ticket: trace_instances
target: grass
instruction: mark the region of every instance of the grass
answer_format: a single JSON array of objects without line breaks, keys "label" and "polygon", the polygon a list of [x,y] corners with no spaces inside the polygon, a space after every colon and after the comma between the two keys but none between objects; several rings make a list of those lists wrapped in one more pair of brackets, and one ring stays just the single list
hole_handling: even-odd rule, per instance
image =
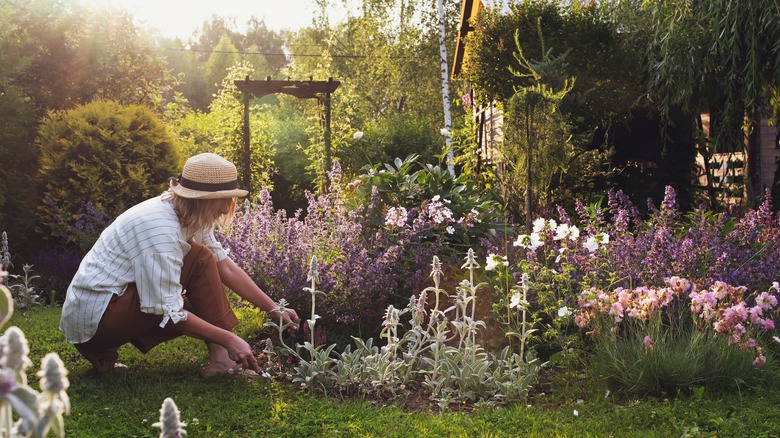
[{"label": "grass", "polygon": [[[30,356],[36,369],[44,355],[51,350],[59,353],[69,371],[72,412],[65,420],[67,437],[158,437],[159,430],[151,426],[158,418],[163,398],[172,397],[179,408],[189,437],[321,436],[326,437],[491,437],[518,436],[563,437],[780,436],[780,392],[776,383],[755,391],[723,395],[703,394],[671,400],[646,399],[623,400],[611,395],[607,397],[601,384],[585,381],[571,384],[571,373],[561,374],[546,395],[535,397],[529,406],[478,409],[472,412],[408,412],[393,405],[381,405],[365,400],[347,400],[329,399],[296,389],[288,384],[262,379],[251,381],[227,377],[204,379],[198,373],[208,357],[202,342],[187,338],[180,338],[142,355],[129,346],[120,349],[120,359],[132,369],[125,375],[96,375],[57,329],[61,309],[46,307],[24,312],[17,312],[8,325],[16,325],[24,331],[30,345]],[[33,368],[27,373],[36,388]]]}]

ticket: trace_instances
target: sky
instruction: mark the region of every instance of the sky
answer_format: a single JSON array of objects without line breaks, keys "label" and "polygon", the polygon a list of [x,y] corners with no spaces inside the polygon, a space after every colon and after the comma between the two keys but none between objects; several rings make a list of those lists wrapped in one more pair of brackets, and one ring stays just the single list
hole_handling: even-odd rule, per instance
[{"label": "sky", "polygon": [[[137,25],[157,30],[163,35],[171,37],[179,37],[185,40],[206,21],[213,15],[225,17],[235,17],[238,30],[242,30],[247,20],[252,16],[263,19],[269,29],[277,31],[285,29],[294,30],[311,25],[316,9],[315,0],[82,0],[84,4],[101,4],[126,9],[135,17]],[[329,7],[330,24],[336,24],[345,14],[343,2],[339,0],[332,0],[333,7]]]}]

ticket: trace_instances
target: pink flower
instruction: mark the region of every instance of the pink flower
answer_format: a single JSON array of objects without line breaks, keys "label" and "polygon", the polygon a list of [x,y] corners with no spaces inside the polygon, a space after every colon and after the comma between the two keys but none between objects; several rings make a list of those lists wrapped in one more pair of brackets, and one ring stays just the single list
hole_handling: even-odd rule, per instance
[{"label": "pink flower", "polygon": [[774,329],[775,328],[775,324],[773,320],[769,318],[763,320],[763,326],[764,330],[769,331]]},{"label": "pink flower", "polygon": [[764,365],[766,361],[766,357],[762,354],[761,354],[753,361],[753,365],[757,367],[763,366]]},{"label": "pink flower", "polygon": [[762,308],[762,309],[769,310],[777,306],[778,302],[776,297],[772,295],[767,292],[762,292],[756,299],[756,304]]},{"label": "pink flower", "polygon": [[622,305],[620,302],[616,302],[611,305],[609,312],[607,313],[615,317],[615,322],[621,322],[624,316],[624,310]]},{"label": "pink flower", "polygon": [[645,336],[644,339],[644,344],[646,351],[653,351],[654,347],[654,344],[650,336]]}]

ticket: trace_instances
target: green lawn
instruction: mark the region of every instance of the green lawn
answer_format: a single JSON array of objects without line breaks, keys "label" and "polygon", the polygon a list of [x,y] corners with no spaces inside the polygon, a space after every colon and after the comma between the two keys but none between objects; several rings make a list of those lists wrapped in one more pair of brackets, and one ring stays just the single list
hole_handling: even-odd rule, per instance
[{"label": "green lawn", "polygon": [[67,437],[157,437],[160,431],[150,425],[159,420],[159,409],[165,397],[172,397],[179,408],[189,437],[325,436],[412,437],[467,437],[537,436],[541,437],[624,436],[659,437],[682,436],[745,437],[780,436],[780,393],[777,385],[757,391],[738,394],[664,400],[619,400],[612,396],[605,397],[604,390],[578,387],[554,391],[538,399],[555,401],[504,408],[485,408],[470,412],[412,412],[363,400],[351,401],[328,399],[298,390],[286,384],[262,379],[251,381],[227,377],[204,379],[197,373],[206,360],[206,351],[201,342],[182,338],[161,346],[144,356],[129,347],[122,348],[120,360],[132,367],[126,375],[96,375],[57,329],[60,309],[42,308],[25,313],[17,312],[9,324],[19,326],[28,338],[34,369],[27,370],[31,381],[43,355],[51,350],[59,353],[69,371],[72,411],[65,420]]}]

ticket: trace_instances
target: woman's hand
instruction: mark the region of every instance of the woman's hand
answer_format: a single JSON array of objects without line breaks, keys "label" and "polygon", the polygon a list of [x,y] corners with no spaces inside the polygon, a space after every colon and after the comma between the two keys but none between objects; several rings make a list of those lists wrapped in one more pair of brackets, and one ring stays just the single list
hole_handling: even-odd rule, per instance
[{"label": "woman's hand", "polygon": [[[297,314],[294,309],[287,308],[282,315],[282,326],[292,323],[287,329],[288,333],[292,333],[298,331],[299,327],[299,319]],[[268,312],[270,318],[276,323],[278,323],[280,318],[280,313],[277,308],[276,308]]]},{"label": "woman's hand", "polygon": [[250,369],[259,372],[261,371],[259,365],[249,344],[237,335],[230,333],[233,335],[231,339],[222,346],[227,350],[229,358],[236,363],[241,365],[243,369]]}]

